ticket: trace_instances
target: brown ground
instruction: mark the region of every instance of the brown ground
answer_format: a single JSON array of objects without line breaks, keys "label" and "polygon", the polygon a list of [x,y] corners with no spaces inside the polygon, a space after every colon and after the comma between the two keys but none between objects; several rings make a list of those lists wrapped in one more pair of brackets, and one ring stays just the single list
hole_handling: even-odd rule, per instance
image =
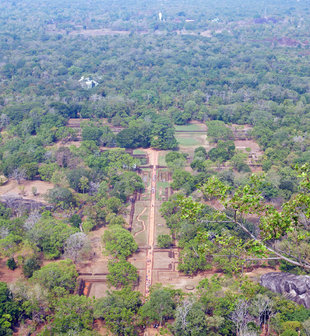
[{"label": "brown ground", "polygon": [[22,270],[20,267],[16,269],[13,271],[9,269],[6,265],[7,258],[1,258],[0,261],[0,281],[3,282],[9,283],[13,283],[17,280],[22,277]]},{"label": "brown ground", "polygon": [[149,149],[147,152],[149,156],[149,163],[153,166],[151,178],[151,198],[149,216],[149,225],[148,246],[151,248],[147,251],[146,270],[145,295],[148,296],[150,288],[152,285],[153,278],[153,274],[154,252],[153,250],[155,245],[155,217],[156,195],[156,166],[158,163],[158,151],[153,150]]},{"label": "brown ground", "polygon": [[253,140],[236,140],[234,141],[236,149],[245,150],[246,148],[250,148],[252,153],[258,153],[259,155],[263,153],[262,152],[260,149],[259,145]]},{"label": "brown ground", "polygon": [[[44,196],[50,188],[51,190],[55,186],[51,183],[43,181],[24,181],[19,184],[21,185],[18,185],[17,181],[13,180],[10,180],[9,182],[2,186],[0,186],[0,196],[14,195],[21,196],[21,188],[25,187],[24,188],[24,191],[23,198],[43,202],[45,202]],[[33,186],[37,188],[38,195],[36,196],[33,195],[32,190]]]},{"label": "brown ground", "polygon": [[107,256],[103,255],[103,249],[102,242],[101,238],[104,232],[107,228],[106,227],[102,227],[97,230],[90,232],[89,237],[90,239],[93,256],[92,256],[91,260],[78,264],[77,266],[79,273],[85,273],[100,274],[104,273],[106,274],[108,272],[107,267],[108,262],[109,258]]}]

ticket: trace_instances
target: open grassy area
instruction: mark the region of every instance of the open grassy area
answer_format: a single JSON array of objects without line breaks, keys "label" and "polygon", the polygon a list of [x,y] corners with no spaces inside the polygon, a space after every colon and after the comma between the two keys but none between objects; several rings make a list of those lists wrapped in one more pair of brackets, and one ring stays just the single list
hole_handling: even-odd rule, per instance
[{"label": "open grassy area", "polygon": [[162,166],[166,166],[166,162],[165,157],[169,151],[161,151],[159,152],[158,161],[158,165]]},{"label": "open grassy area", "polygon": [[168,182],[157,182],[156,195],[156,199],[161,201],[163,196],[165,195],[165,189],[169,187],[170,185],[170,183]]},{"label": "open grassy area", "polygon": [[138,149],[134,149],[133,151],[133,155],[142,155],[146,154],[144,150]]},{"label": "open grassy area", "polygon": [[188,124],[186,125],[175,125],[175,128],[176,132],[181,131],[185,131],[189,132],[192,131],[206,131],[206,127],[202,124]]},{"label": "open grassy area", "polygon": [[149,216],[149,208],[147,207],[148,203],[149,202],[136,202],[135,207],[135,211],[133,223],[132,233],[134,236],[135,241],[136,241],[139,246],[143,246],[147,245],[148,236]]},{"label": "open grassy area", "polygon": [[156,245],[157,243],[157,238],[159,235],[166,234],[170,235],[170,230],[167,226],[165,220],[160,214],[160,206],[157,206],[155,210],[155,217],[156,229],[155,233],[156,239]]},{"label": "open grassy area", "polygon": [[191,134],[187,133],[179,133],[181,134],[176,134],[176,138],[179,145],[182,146],[199,146],[201,145],[201,141],[196,137],[198,135],[194,133]]}]

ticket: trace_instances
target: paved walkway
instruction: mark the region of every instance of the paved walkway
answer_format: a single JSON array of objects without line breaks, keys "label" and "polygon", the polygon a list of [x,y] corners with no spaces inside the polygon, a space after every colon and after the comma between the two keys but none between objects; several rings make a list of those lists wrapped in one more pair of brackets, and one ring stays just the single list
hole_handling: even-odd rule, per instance
[{"label": "paved walkway", "polygon": [[154,258],[155,233],[155,215],[156,193],[156,167],[158,163],[158,152],[150,149],[148,152],[149,158],[149,162],[153,167],[151,177],[151,196],[150,207],[149,224],[149,228],[148,245],[150,248],[148,249],[147,256],[146,278],[145,295],[148,296],[150,291],[150,288],[152,284],[152,274]]}]

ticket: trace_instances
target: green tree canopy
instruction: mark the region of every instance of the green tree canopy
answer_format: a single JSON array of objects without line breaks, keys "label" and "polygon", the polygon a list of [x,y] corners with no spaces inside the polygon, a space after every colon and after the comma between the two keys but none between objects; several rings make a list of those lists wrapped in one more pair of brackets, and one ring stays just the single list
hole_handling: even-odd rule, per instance
[{"label": "green tree canopy", "polygon": [[34,272],[31,280],[34,284],[37,283],[51,291],[53,290],[57,290],[57,288],[62,288],[71,293],[72,293],[76,285],[76,281],[78,274],[76,270],[75,266],[71,260],[60,260],[62,261],[53,262],[44,266],[39,270]]},{"label": "green tree canopy", "polygon": [[128,262],[124,260],[119,260],[121,261],[115,261],[117,262],[110,261],[108,265],[109,274],[107,276],[108,282],[113,286],[117,288],[123,286],[133,285],[138,279],[138,272],[135,266]]},{"label": "green tree canopy", "polygon": [[110,254],[116,257],[121,258],[126,258],[136,251],[138,247],[132,236],[129,231],[119,226],[114,226],[105,231],[102,237],[102,240],[104,244],[105,250]]}]

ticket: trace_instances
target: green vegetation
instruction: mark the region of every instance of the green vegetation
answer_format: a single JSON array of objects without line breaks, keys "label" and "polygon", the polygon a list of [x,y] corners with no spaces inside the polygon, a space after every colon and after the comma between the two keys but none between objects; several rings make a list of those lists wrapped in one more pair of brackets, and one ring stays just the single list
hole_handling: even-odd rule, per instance
[{"label": "green vegetation", "polygon": [[138,274],[137,270],[133,265],[126,261],[122,260],[121,261],[115,262],[109,262],[108,267],[109,273],[107,277],[108,280],[111,285],[117,288],[123,286],[133,285],[138,279]]},{"label": "green vegetation", "polygon": [[138,247],[129,231],[121,227],[117,226],[113,226],[106,231],[105,232],[102,238],[103,244],[104,242],[105,249],[108,253],[120,259],[129,257],[132,253],[136,251]]},{"label": "green vegetation", "polygon": [[56,292],[61,289],[65,289],[67,291],[72,293],[75,289],[76,281],[78,275],[75,266],[72,261],[66,260],[55,262],[42,267],[40,270],[34,272],[31,280],[34,284],[38,284],[44,287],[50,291],[54,291]]},{"label": "green vegetation", "polygon": [[188,137],[188,134],[186,137],[181,135],[178,135],[177,138],[178,144],[182,146],[196,146],[200,144],[198,140],[193,137]]},{"label": "green vegetation", "polygon": [[12,294],[8,288],[6,283],[2,282],[0,282],[0,334],[3,335],[12,335],[13,333],[11,327],[17,322],[19,315],[21,311],[20,306],[17,302],[12,299]]},{"label": "green vegetation", "polygon": [[164,235],[159,235],[157,239],[158,244],[160,248],[167,248],[171,247],[172,243],[172,238],[168,235],[162,234]]},{"label": "green vegetation", "polygon": [[[270,2],[246,0],[175,1],[75,1],[2,0],[0,4],[0,172],[1,195],[0,212],[0,254],[3,259],[3,279],[13,279],[11,284],[0,283],[0,336],[18,333],[47,335],[96,335],[96,318],[113,334],[133,336],[145,333],[145,326],[166,326],[159,332],[174,336],[233,335],[260,335],[267,324],[271,335],[310,335],[310,315],[308,310],[270,292],[242,277],[246,266],[263,265],[263,258],[269,258],[269,265],[298,274],[308,274],[310,266],[309,232],[310,184],[310,152],[309,35],[310,13],[307,1],[275,0]],[[157,230],[157,245],[168,249],[174,242],[180,250],[179,271],[192,276],[209,269],[223,273],[222,277],[202,280],[197,290],[188,295],[178,290],[155,285],[146,299],[132,289],[138,281],[138,270],[126,259],[139,249],[125,221],[133,200],[145,187],[138,168],[144,163],[129,153],[142,154],[138,148],[160,149],[159,165],[167,165],[172,178],[173,196],[161,205],[161,213],[167,224],[163,231]],[[110,285],[118,289],[97,300],[77,295],[77,269],[83,269],[82,262],[97,260],[93,249],[97,236],[89,232],[103,228],[104,251],[109,257],[107,278]],[[161,179],[157,184],[157,206],[161,201],[170,183]],[[147,230],[136,238],[146,244]],[[262,151],[257,152],[255,140]],[[252,176],[251,170],[260,172]]]}]

